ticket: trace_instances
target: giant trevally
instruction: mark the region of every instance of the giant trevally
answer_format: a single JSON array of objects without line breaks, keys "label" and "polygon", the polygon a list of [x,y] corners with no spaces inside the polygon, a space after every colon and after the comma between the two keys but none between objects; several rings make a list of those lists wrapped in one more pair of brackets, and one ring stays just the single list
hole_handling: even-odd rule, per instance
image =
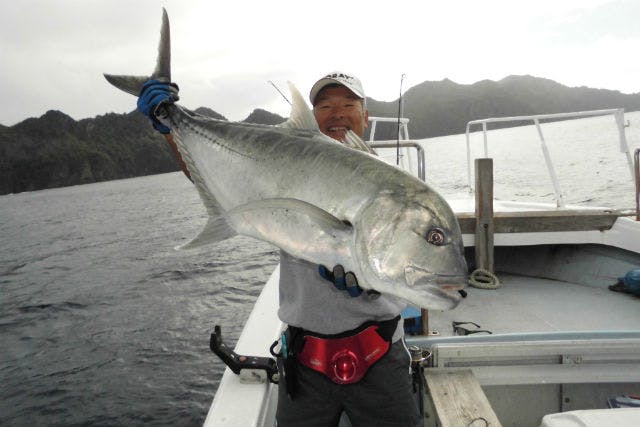
[{"label": "giant trevally", "polygon": [[[203,231],[186,247],[218,242],[239,233],[269,242],[298,258],[330,267],[339,264],[356,275],[361,287],[400,297],[417,306],[433,309],[451,309],[457,305],[461,297],[457,291],[465,286],[467,273],[459,224],[450,207],[442,197],[424,182],[368,153],[348,148],[319,131],[315,118],[298,91],[290,84],[293,101],[291,116],[284,124],[277,126],[256,125],[215,120],[198,115],[174,103],[160,104],[155,113],[156,117],[170,128],[209,216],[208,222]],[[163,11],[160,44],[156,68],[152,75],[143,77],[105,75],[107,81],[137,97],[144,82],[150,78],[170,82],[170,41],[168,15]],[[358,137],[350,131],[349,137],[356,145]]]}]

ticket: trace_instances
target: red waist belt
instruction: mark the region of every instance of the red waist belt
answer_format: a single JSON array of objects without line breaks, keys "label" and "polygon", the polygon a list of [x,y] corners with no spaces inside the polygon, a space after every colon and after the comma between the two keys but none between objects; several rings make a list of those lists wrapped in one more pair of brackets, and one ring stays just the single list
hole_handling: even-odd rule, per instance
[{"label": "red waist belt", "polygon": [[322,338],[310,335],[303,336],[304,343],[302,350],[297,357],[302,364],[325,375],[334,382],[340,384],[350,384],[361,380],[372,365],[388,352],[390,345],[390,340],[385,340],[378,331],[379,325],[371,325],[355,335],[341,338]]}]

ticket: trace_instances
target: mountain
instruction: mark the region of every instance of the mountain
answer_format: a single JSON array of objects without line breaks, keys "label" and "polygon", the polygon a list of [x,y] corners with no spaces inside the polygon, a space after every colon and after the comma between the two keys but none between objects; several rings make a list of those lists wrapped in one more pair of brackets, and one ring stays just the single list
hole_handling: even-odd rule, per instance
[{"label": "mountain", "polygon": [[[136,111],[126,114],[111,113],[78,121],[59,111],[49,111],[40,117],[29,119],[10,127],[0,125],[0,194],[13,193],[175,171],[179,170],[175,160],[163,137],[153,130],[146,118]],[[627,111],[640,110],[640,93],[628,95],[615,91],[582,87],[576,88],[567,87],[551,80],[529,76],[510,76],[499,81],[484,80],[470,85],[459,84],[447,79],[438,82],[426,81],[407,90],[404,96],[404,116],[410,118],[409,131],[411,138],[417,139],[465,132],[466,123],[471,120],[492,117],[552,113],[622,107]],[[398,101],[383,102],[368,98],[367,105],[372,116],[397,117]],[[257,108],[243,121],[264,124],[278,124],[286,119]],[[395,139],[396,126],[392,123],[378,123],[375,139]],[[199,114],[226,121],[222,115],[208,108],[202,107],[194,111]],[[493,129],[501,124],[492,124]],[[504,126],[515,126],[511,123]]]},{"label": "mountain", "polygon": [[31,118],[13,126],[0,130],[0,194],[12,193],[123,178],[175,170],[175,162],[169,149],[160,143],[159,139],[150,128],[148,121],[140,113],[118,114],[108,114],[91,119],[77,121],[59,111],[49,111],[39,118]]},{"label": "mountain", "polygon": [[286,120],[286,119],[276,114],[267,111],[262,109],[255,109],[243,122],[260,124],[275,125],[279,124]]},{"label": "mountain", "polygon": [[222,115],[211,109],[206,107],[200,107],[193,111],[200,115],[201,115],[215,119],[219,120],[223,120],[227,121],[228,119]]},{"label": "mountain", "polygon": [[[0,194],[7,194],[117,179],[176,171],[180,170],[165,139],[152,128],[147,118],[136,111],[126,114],[111,113],[93,118],[77,121],[62,112],[52,110],[37,118],[31,118],[10,127],[0,126]],[[245,121],[266,124],[285,121],[282,117],[256,109]],[[222,120],[227,118],[212,110],[202,107],[195,110],[198,114]]]},{"label": "mountain", "polygon": [[[417,139],[454,134],[464,133],[467,121],[491,117],[497,117],[554,113],[624,107],[626,111],[640,110],[640,93],[629,95],[615,91],[582,87],[576,88],[567,87],[551,80],[529,76],[510,76],[498,81],[485,80],[469,85],[458,84],[447,79],[438,82],[426,81],[407,90],[404,96],[404,116],[410,119],[408,127],[411,138]],[[371,116],[397,117],[398,101],[382,102],[367,98],[367,105]],[[396,125],[391,123],[379,123],[376,132],[376,139],[396,139]],[[493,123],[490,128],[516,126],[516,123]]]}]

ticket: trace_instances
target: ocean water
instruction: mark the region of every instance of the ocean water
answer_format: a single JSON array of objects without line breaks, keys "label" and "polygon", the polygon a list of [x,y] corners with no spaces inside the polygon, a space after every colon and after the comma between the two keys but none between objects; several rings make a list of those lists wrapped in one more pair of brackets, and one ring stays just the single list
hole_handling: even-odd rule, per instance
[{"label": "ocean water", "polygon": [[205,224],[206,216],[195,190],[182,174],[175,173],[0,197],[0,295],[0,426],[67,425],[200,425],[205,417],[224,367],[208,349],[210,331],[219,323],[228,342],[236,340],[260,290],[279,259],[275,247],[246,238],[236,237],[214,248],[195,251],[175,251],[173,246],[187,242]]},{"label": "ocean water", "polygon": [[[18,426],[45,425],[200,425],[204,420],[224,368],[208,348],[209,335],[215,324],[221,325],[227,343],[234,344],[259,292],[278,261],[276,248],[249,238],[236,237],[222,244],[193,251],[176,251],[173,247],[187,242],[206,223],[206,215],[192,184],[179,173],[174,173],[0,197],[0,425]],[[631,208],[636,201],[625,157],[618,151],[617,132],[611,116],[543,124],[543,130],[568,203]],[[553,202],[554,196],[533,126],[498,130],[489,134],[489,155],[494,158],[496,198]],[[466,156],[464,135],[423,140],[427,156],[427,180],[442,193],[454,195],[466,194]],[[632,149],[640,147],[640,113],[630,113],[627,137]],[[482,136],[473,134],[474,155],[481,155]]]}]

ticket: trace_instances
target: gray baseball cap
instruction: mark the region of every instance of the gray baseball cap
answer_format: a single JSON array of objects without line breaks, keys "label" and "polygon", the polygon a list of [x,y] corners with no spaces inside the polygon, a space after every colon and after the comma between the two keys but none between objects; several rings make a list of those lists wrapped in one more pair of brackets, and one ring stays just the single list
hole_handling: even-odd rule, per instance
[{"label": "gray baseball cap", "polygon": [[309,97],[312,105],[314,105],[315,98],[322,89],[328,85],[335,84],[343,85],[358,97],[364,100],[365,96],[360,80],[356,77],[343,72],[337,71],[330,73],[318,80],[311,89]]}]

